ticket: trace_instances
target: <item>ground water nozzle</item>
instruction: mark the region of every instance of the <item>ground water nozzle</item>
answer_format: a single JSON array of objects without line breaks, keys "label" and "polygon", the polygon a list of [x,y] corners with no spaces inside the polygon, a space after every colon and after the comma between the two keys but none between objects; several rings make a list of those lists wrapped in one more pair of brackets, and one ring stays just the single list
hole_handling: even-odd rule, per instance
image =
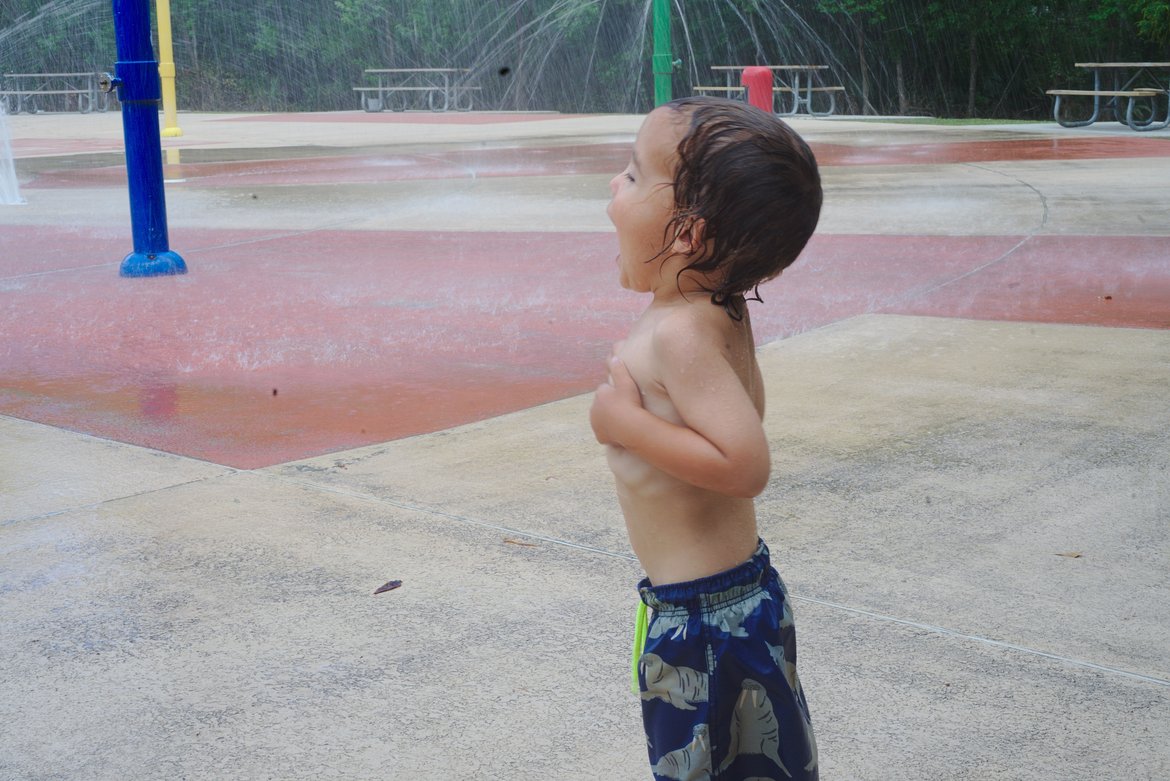
[{"label": "ground water nozzle", "polygon": [[99,89],[104,93],[108,94],[113,92],[122,86],[122,81],[108,72],[100,74],[98,82]]}]

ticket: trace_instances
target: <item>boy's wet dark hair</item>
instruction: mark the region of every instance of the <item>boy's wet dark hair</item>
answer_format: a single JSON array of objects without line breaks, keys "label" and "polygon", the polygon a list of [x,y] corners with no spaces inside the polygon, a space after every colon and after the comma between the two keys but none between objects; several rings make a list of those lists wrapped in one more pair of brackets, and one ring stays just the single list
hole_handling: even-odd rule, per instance
[{"label": "boy's wet dark hair", "polygon": [[677,163],[673,181],[675,212],[667,227],[667,237],[675,236],[696,218],[706,221],[702,236],[709,251],[696,258],[683,269],[697,271],[718,282],[710,290],[712,303],[723,306],[735,320],[743,316],[737,296],[744,295],[759,300],[758,285],[775,277],[796,260],[817,226],[823,197],[817,162],[805,141],[783,121],[748,104],[719,98],[689,97],[668,102],[665,106],[690,118],[677,150]]}]

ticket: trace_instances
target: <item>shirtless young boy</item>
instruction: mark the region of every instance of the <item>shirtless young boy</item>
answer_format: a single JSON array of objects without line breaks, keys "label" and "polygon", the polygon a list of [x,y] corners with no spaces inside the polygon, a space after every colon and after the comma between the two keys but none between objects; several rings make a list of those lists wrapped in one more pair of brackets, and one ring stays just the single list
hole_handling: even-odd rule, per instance
[{"label": "shirtless young boy", "polygon": [[781,120],[746,104],[710,98],[686,98],[659,107],[647,117],[638,134],[629,166],[612,181],[608,215],[618,231],[620,283],[630,291],[653,294],[649,305],[609,360],[609,380],[598,388],[590,415],[595,436],[605,446],[633,548],[648,577],[639,586],[641,600],[652,612],[642,649],[634,651],[650,760],[655,779],[817,779],[817,752],[806,701],[797,675],[795,630],[786,591],[758,534],[753,498],[764,489],[770,474],[769,446],[763,430],[764,390],[745,298],[794,261],[815,229],[823,197],[816,162],[805,142]]}]

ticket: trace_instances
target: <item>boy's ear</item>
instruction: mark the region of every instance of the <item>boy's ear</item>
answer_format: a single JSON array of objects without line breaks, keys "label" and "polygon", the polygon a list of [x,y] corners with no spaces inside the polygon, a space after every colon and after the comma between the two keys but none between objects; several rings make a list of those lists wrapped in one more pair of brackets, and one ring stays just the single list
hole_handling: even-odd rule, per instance
[{"label": "boy's ear", "polygon": [[675,254],[687,256],[702,252],[705,246],[706,239],[705,235],[706,221],[702,218],[688,218],[681,225],[674,239],[672,250]]}]

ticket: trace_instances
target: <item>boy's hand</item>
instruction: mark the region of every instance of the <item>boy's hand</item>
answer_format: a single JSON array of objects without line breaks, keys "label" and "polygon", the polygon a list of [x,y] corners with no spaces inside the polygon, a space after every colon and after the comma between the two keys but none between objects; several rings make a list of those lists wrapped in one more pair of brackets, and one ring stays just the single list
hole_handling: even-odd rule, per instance
[{"label": "boy's hand", "polygon": [[598,387],[590,413],[590,421],[598,442],[604,445],[620,445],[619,436],[622,428],[621,416],[633,408],[642,409],[641,392],[626,366],[620,359],[615,356],[609,360],[609,381]]}]

